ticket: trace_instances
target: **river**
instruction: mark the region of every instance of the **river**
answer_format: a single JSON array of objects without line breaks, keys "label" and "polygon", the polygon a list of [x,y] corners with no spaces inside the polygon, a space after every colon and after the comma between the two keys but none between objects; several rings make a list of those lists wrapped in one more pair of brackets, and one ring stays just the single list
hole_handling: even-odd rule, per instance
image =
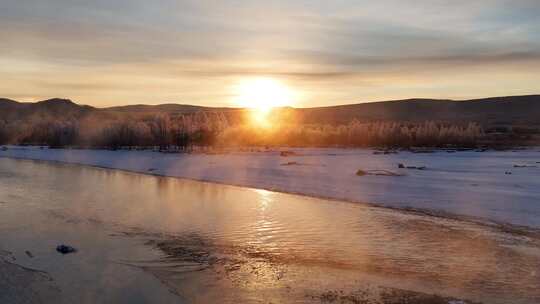
[{"label": "river", "polygon": [[[0,274],[0,302],[41,303],[287,303],[463,303],[536,303],[540,302],[540,237],[537,231],[512,226],[477,223],[379,207],[299,196],[262,190],[131,173],[115,170],[0,158]],[[59,243],[77,247],[77,253],[62,255],[54,250]]]}]

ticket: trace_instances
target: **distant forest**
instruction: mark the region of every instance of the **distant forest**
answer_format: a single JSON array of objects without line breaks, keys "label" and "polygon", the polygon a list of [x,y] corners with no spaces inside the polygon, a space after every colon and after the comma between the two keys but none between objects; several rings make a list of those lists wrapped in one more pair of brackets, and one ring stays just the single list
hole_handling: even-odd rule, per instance
[{"label": "distant forest", "polygon": [[55,147],[80,147],[117,149],[124,148],[146,148],[150,147],[173,151],[189,151],[199,147],[264,146],[326,147],[331,146],[354,147],[382,146],[389,147],[404,147],[423,146],[434,147],[457,146],[476,146],[486,135],[479,125],[472,123],[460,126],[430,121],[419,123],[378,122],[364,123],[353,121],[345,125],[299,125],[284,123],[269,128],[258,128],[248,124],[230,125],[223,113],[212,113],[198,112],[172,117],[166,114],[144,117],[139,120],[121,120],[102,123],[79,122],[74,120],[62,121],[42,121],[27,123],[10,123],[0,122],[0,143],[5,144],[44,145]]},{"label": "distant forest", "polygon": [[[177,105],[167,105],[167,110],[145,106],[104,110],[78,105],[68,100],[58,99],[29,104],[0,99],[0,144],[45,145],[52,147],[68,147],[122,149],[158,149],[164,151],[190,151],[197,149],[256,146],[338,147],[378,147],[399,148],[422,147],[467,147],[538,144],[539,127],[533,123],[523,123],[523,119],[509,123],[488,123],[484,120],[473,117],[471,112],[466,118],[449,119],[440,115],[453,116],[450,110],[436,112],[430,116],[411,118],[411,108],[402,108],[416,102],[394,102],[389,109],[398,105],[403,109],[397,112],[373,110],[378,105],[364,106],[363,116],[371,110],[371,119],[362,119],[361,114],[348,119],[342,118],[350,113],[340,108],[321,108],[301,110],[287,108],[274,110],[268,117],[269,126],[260,126],[250,120],[250,111],[238,109],[218,109],[187,106],[180,111]],[[372,116],[380,112],[390,117],[380,117]],[[429,107],[436,106],[438,101],[430,101]],[[503,118],[492,115],[490,117],[499,121]],[[333,117],[334,121],[325,120],[326,116]],[[514,108],[507,112],[518,113]],[[418,101],[415,108],[418,114]],[[426,103],[422,99],[421,106]]]}]

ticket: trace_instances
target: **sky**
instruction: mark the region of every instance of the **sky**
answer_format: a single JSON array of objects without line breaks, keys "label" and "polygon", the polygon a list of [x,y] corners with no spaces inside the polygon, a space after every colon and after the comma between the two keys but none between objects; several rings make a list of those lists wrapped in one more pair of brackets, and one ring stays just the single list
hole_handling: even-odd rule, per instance
[{"label": "sky", "polygon": [[291,93],[290,104],[299,107],[321,106],[417,97],[463,99],[494,96],[536,94],[540,92],[540,0],[422,0],[412,1],[384,0],[373,1],[353,0],[238,1],[226,0],[149,1],[145,0],[0,0],[0,96],[21,101],[36,101],[55,97],[70,98],[76,102],[101,107],[132,104],[178,103],[211,106],[238,106],[238,88],[260,79],[271,80]]}]

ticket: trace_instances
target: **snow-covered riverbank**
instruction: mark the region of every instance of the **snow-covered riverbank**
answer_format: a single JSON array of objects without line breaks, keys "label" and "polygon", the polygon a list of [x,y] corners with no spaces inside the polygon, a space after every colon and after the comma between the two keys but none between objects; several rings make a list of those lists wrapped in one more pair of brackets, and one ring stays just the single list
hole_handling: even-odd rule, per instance
[{"label": "snow-covered riverbank", "polygon": [[[125,151],[42,149],[31,147],[10,147],[4,151],[0,151],[0,157],[8,157],[61,162],[127,170],[137,172],[193,179],[345,200],[377,204],[394,207],[408,207],[433,210],[468,216],[477,217],[540,228],[540,153],[538,149],[498,152],[476,152],[472,151],[449,153],[443,151],[424,154],[401,152],[397,154],[374,154],[372,150],[354,149],[293,149],[294,155],[282,156],[279,151],[267,152],[240,152],[224,154],[166,154],[148,151]],[[359,169],[364,171],[377,170],[387,170],[405,176],[355,175]],[[398,168],[398,164],[417,167],[426,166],[425,170]]]}]

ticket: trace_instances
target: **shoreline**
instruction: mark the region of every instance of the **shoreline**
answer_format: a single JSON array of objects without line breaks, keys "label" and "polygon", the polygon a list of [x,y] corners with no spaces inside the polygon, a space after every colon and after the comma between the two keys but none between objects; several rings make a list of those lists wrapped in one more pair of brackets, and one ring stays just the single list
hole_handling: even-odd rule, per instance
[{"label": "shoreline", "polygon": [[118,171],[129,174],[153,176],[156,177],[177,179],[195,182],[215,184],[222,186],[241,188],[245,189],[271,191],[274,192],[316,199],[361,205],[368,208],[376,208],[410,214],[416,215],[427,216],[444,220],[460,221],[488,227],[496,229],[500,231],[518,235],[540,237],[540,228],[518,225],[486,218],[470,216],[446,212],[434,209],[423,209],[408,207],[395,207],[366,202],[343,199],[332,197],[319,196],[297,192],[289,192],[275,189],[251,187],[240,184],[227,183],[214,181],[172,176],[149,172],[142,172],[134,170],[101,166],[79,163],[68,162],[55,160],[46,160],[6,156],[0,155],[0,159],[4,158],[9,159],[42,163],[46,163],[64,166],[79,166],[110,171]]},{"label": "shoreline", "polygon": [[[274,152],[245,152],[221,155],[209,154],[191,155],[161,154],[156,152],[84,150],[42,149],[31,147],[11,147],[6,150],[0,151],[0,158],[6,158],[71,165],[87,166],[107,170],[117,170],[134,174],[141,174],[167,178],[176,178],[200,182],[229,186],[265,190],[320,199],[358,204],[369,207],[382,208],[449,219],[472,222],[490,226],[496,226],[502,229],[520,233],[540,233],[540,227],[486,216],[456,212],[442,208],[434,202],[428,207],[405,203],[391,204],[369,200],[358,199],[358,197],[343,195],[336,193],[323,194],[319,189],[296,187],[285,187],[268,183],[257,183],[260,179],[270,176],[263,171],[268,168],[286,170],[292,167],[310,168],[316,165],[306,165],[288,166],[287,160],[302,160],[302,158],[321,158],[325,157],[315,153],[308,155],[298,154],[288,157],[281,157]],[[255,169],[257,178],[251,182],[245,182],[246,178],[238,180],[232,179],[228,176],[223,177],[210,174],[206,175],[197,175],[181,166],[179,171],[178,166],[169,171],[166,165],[174,165],[177,161],[181,161],[197,165],[202,171],[210,171],[217,158],[241,158],[253,160],[260,158],[272,158],[273,163],[269,166],[266,159],[262,166]],[[345,155],[357,153],[369,154],[368,158],[382,158],[377,155],[372,155],[372,150],[348,150],[337,150]],[[108,154],[101,158],[73,157],[72,152],[99,156],[103,153]],[[374,177],[379,181],[383,179],[389,182],[401,181],[401,177]],[[135,156],[135,161],[150,162],[143,166],[139,162],[135,167],[129,158]],[[329,149],[321,155],[336,155],[336,149]],[[254,169],[248,166],[236,168],[238,171]],[[320,148],[316,150],[307,148],[303,151],[313,152],[321,152]],[[296,176],[288,177],[294,184]],[[352,179],[362,180],[362,177],[351,176]],[[420,157],[428,157],[433,154],[421,154]],[[316,172],[312,175],[316,178],[321,175]],[[237,170],[229,165],[228,170]],[[537,151],[528,150],[527,152],[537,153]],[[410,153],[409,157],[418,155]],[[157,168],[151,167],[157,163]],[[452,157],[458,153],[451,153]],[[39,154],[46,152],[45,156]]]},{"label": "shoreline", "polygon": [[111,171],[117,171],[128,174],[152,176],[162,178],[168,178],[188,181],[193,182],[214,184],[222,186],[241,188],[251,190],[261,190],[321,200],[333,201],[337,203],[348,203],[362,206],[368,208],[377,208],[409,214],[437,218],[443,220],[448,220],[464,222],[497,229],[500,231],[518,235],[540,237],[540,228],[512,224],[506,222],[496,221],[488,218],[476,217],[445,212],[440,210],[432,209],[417,209],[410,207],[398,207],[386,206],[375,203],[364,202],[330,197],[318,196],[296,192],[290,192],[272,189],[251,187],[239,184],[235,184],[188,178],[171,176],[148,172],[142,172],[125,169],[100,166],[77,163],[72,163],[60,161],[23,158],[0,156],[0,159],[13,159],[21,161],[28,161],[32,162],[53,164],[63,166],[81,166],[95,169]]},{"label": "shoreline", "polygon": [[[364,204],[356,208],[352,203],[311,199],[296,195],[266,193],[243,187],[165,177],[136,172],[70,163],[23,159],[17,160],[1,159],[0,163],[6,170],[4,189],[21,184],[20,196],[16,196],[5,206],[14,213],[33,219],[31,227],[18,234],[3,234],[5,248],[13,252],[23,265],[47,271],[61,289],[70,292],[64,303],[73,298],[72,288],[107,269],[117,277],[136,278],[137,285],[117,285],[119,293],[123,288],[156,296],[181,297],[188,301],[213,303],[217,299],[232,303],[252,293],[242,287],[259,280],[270,283],[271,288],[256,289],[257,298],[282,297],[322,303],[351,299],[370,303],[382,296],[398,301],[412,298],[429,303],[470,303],[497,298],[482,282],[474,280],[475,276],[488,277],[503,290],[511,291],[512,286],[522,288],[522,293],[538,279],[523,267],[534,267],[537,262],[538,235],[510,234],[504,227],[486,226],[454,219],[431,217],[422,211],[398,210]],[[63,257],[54,251],[55,239],[73,245],[81,250],[76,254]],[[518,304],[538,295],[533,291],[522,294],[503,295],[506,300],[515,298]],[[194,287],[206,286],[209,282],[216,287],[201,296]],[[5,213],[6,227],[15,227],[18,218]],[[45,197],[52,184],[60,182],[62,186],[54,195]],[[176,276],[193,267],[197,270],[195,275],[185,275],[180,283]],[[73,273],[78,273],[72,284],[63,279]],[[450,282],[470,283],[473,288],[463,288]],[[36,204],[54,211],[50,213],[38,208],[27,208]],[[435,277],[443,288],[429,284]],[[518,285],[523,274],[527,279],[526,285]],[[101,280],[96,280],[92,288],[99,290]],[[455,255],[457,259],[447,259],[444,252]],[[129,208],[130,197],[139,203]],[[25,256],[25,250],[32,250],[33,258]],[[448,267],[457,267],[455,272],[443,271]],[[80,195],[89,188],[92,196]],[[211,221],[224,214],[224,221]],[[400,275],[411,275],[405,283]],[[503,268],[496,272],[490,271],[498,265]],[[97,300],[103,296],[97,293],[92,295]],[[348,232],[337,237],[336,231]],[[100,270],[94,272],[96,260]],[[337,245],[344,251],[334,251]],[[312,245],[310,238],[319,240]],[[236,229],[228,229],[233,222]],[[515,278],[507,282],[507,275]],[[478,262],[485,266],[477,269]]]}]

